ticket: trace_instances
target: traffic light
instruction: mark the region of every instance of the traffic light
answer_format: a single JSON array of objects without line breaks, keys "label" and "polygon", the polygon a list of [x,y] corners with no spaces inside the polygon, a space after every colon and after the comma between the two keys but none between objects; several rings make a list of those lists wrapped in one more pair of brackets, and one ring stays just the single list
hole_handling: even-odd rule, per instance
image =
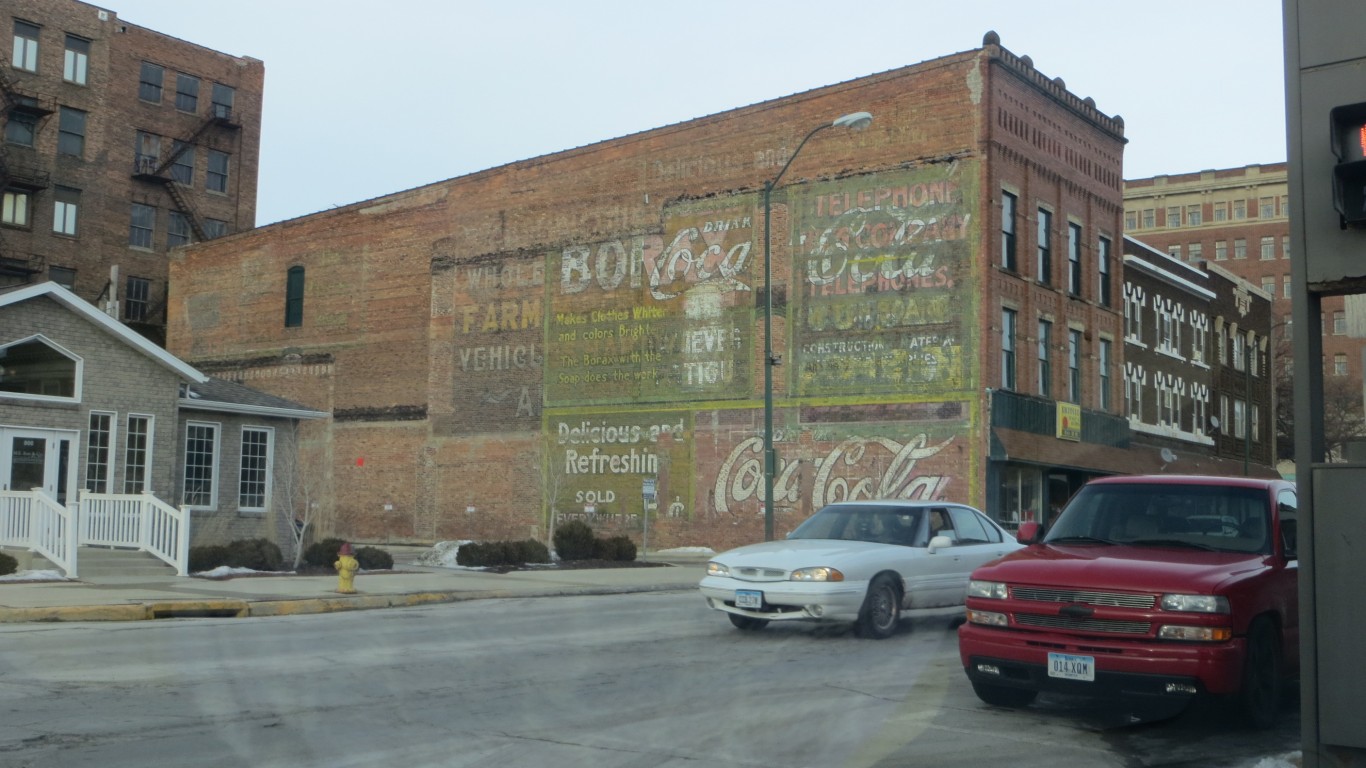
[{"label": "traffic light", "polygon": [[1355,227],[1366,227],[1366,102],[1332,108],[1330,116],[1332,149],[1337,159],[1333,172],[1333,199],[1335,207],[1339,213],[1342,228]]}]

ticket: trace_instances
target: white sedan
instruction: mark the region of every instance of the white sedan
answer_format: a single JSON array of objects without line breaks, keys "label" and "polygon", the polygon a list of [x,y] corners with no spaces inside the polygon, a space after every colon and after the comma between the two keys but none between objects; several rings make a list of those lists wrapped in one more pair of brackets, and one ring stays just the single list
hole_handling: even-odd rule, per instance
[{"label": "white sedan", "polygon": [[941,502],[893,501],[852,501],[827,505],[782,540],[749,545],[721,553],[709,562],[699,588],[711,608],[725,612],[734,626],[743,630],[760,630],[771,621],[853,622],[859,635],[880,639],[894,634],[903,609],[963,605],[969,576],[975,568],[1021,547],[1008,532],[973,507]]}]

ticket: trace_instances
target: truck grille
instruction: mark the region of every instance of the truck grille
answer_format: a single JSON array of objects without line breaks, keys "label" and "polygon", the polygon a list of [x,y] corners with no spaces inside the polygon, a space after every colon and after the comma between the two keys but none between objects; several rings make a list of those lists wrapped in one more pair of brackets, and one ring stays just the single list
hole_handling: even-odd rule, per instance
[{"label": "truck grille", "polygon": [[1073,604],[1077,603],[1102,606],[1108,606],[1143,609],[1152,609],[1156,603],[1155,595],[1148,594],[1120,593],[1029,587],[1011,587],[1010,592],[1012,598],[1019,600]]},{"label": "truck grille", "polygon": [[1018,625],[1054,629],[1063,629],[1077,631],[1116,634],[1147,635],[1152,627],[1146,622],[1106,620],[1049,616],[1033,614],[1015,614],[1015,623]]}]

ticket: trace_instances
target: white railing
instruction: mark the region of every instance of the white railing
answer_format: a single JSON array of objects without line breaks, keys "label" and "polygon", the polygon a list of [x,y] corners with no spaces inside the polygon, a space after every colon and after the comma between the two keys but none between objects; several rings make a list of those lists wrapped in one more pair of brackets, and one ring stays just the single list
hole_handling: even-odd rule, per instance
[{"label": "white railing", "polygon": [[174,567],[180,576],[188,575],[188,561],[190,513],[187,507],[177,508],[164,503],[149,492],[138,494],[112,494],[81,491],[80,498],[81,544],[117,547],[134,547],[150,553]]},{"label": "white railing", "polygon": [[41,555],[71,578],[77,577],[77,510],[74,504],[64,507],[39,490],[27,491],[0,491],[0,544],[27,548]]}]

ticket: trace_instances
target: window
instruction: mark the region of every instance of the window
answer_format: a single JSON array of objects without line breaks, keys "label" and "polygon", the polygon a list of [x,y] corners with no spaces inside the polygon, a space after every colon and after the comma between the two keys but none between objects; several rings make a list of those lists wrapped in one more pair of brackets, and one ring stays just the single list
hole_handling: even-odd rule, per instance
[{"label": "window", "polygon": [[1037,280],[1046,285],[1051,285],[1051,212],[1039,208],[1038,215],[1037,248]]},{"label": "window", "polygon": [[57,186],[54,190],[53,233],[76,237],[78,231],[78,221],[80,190],[67,187]]},{"label": "window", "polygon": [[1283,286],[1283,297],[1287,299],[1292,298],[1292,284],[1290,275],[1287,274],[1282,276]]},{"label": "window", "polygon": [[31,198],[28,192],[16,190],[4,190],[3,195],[3,206],[0,215],[0,221],[7,225],[25,227],[29,226],[29,209]]},{"label": "window", "polygon": [[1282,259],[1290,259],[1290,241],[1288,236],[1282,236],[1281,241],[1281,245]]},{"label": "window", "polygon": [[1261,238],[1260,249],[1260,256],[1261,260],[1273,260],[1276,258],[1275,253],[1275,238],[1269,236]]},{"label": "window", "polygon": [[1191,243],[1188,247],[1188,257],[1190,262],[1195,263],[1201,261],[1202,257],[1202,243]]},{"label": "window", "polygon": [[239,483],[239,493],[238,506],[240,510],[263,511],[267,508],[268,492],[270,485],[272,454],[272,430],[258,427],[244,427],[242,431]]},{"label": "window", "polygon": [[1082,287],[1081,243],[1082,235],[1082,229],[1080,225],[1073,223],[1068,223],[1068,254],[1069,268],[1068,291],[1071,296],[1080,296]]},{"label": "window", "polygon": [[1002,244],[1001,267],[1011,271],[1017,271],[1016,244],[1016,223],[1017,197],[1009,192],[1002,192]]},{"label": "window", "polygon": [[1333,313],[1333,326],[1332,335],[1344,335],[1346,332],[1346,320],[1345,311],[1340,310]]},{"label": "window", "polygon": [[1111,368],[1112,364],[1111,351],[1111,341],[1107,339],[1100,339],[1099,344],[1098,378],[1099,396],[1099,406],[1101,410],[1109,411],[1111,407]]},{"label": "window", "polygon": [[1099,273],[1098,300],[1102,307],[1110,307],[1112,302],[1111,289],[1111,241],[1105,237],[1100,237],[1098,243],[1098,269]]},{"label": "window", "polygon": [[1222,240],[1220,241],[1216,241],[1215,246],[1215,261],[1222,261],[1227,260],[1227,242]]},{"label": "window", "polygon": [[304,302],[305,268],[301,266],[294,266],[289,268],[287,275],[285,310],[285,327],[298,327],[302,325]]},{"label": "window", "polygon": [[1193,205],[1187,206],[1186,218],[1188,226],[1197,226],[1202,224],[1202,214],[1201,205]]},{"label": "window", "polygon": [[1253,404],[1250,409],[1251,417],[1251,437],[1253,442],[1260,442],[1260,411],[1259,406]]},{"label": "window", "polygon": [[100,411],[91,411],[88,424],[87,445],[86,478],[85,489],[94,493],[109,493],[110,448],[113,442],[113,424],[114,414]]},{"label": "window", "polygon": [[1247,435],[1246,412],[1246,402],[1240,399],[1233,399],[1233,429],[1234,437],[1241,439]]},{"label": "window", "polygon": [[1081,401],[1081,357],[1082,331],[1070,328],[1068,333],[1069,385],[1068,400],[1079,405]]},{"label": "window", "polygon": [[1143,217],[1143,228],[1150,229],[1155,227],[1155,209],[1144,209],[1142,213]]},{"label": "window", "polygon": [[206,189],[213,192],[228,193],[229,154],[220,151],[209,149],[207,153],[207,160]]},{"label": "window", "polygon": [[1181,260],[1182,248],[1180,244],[1173,244],[1168,247],[1167,251],[1168,255],[1175,259]]},{"label": "window", "polygon": [[175,141],[172,150],[174,157],[170,170],[172,179],[184,186],[192,186],[195,157],[194,145],[186,145],[179,141]]},{"label": "window", "polygon": [[[7,112],[5,128],[5,142],[21,146],[33,147],[35,142],[37,129],[38,117],[30,113],[11,108]],[[36,106],[36,99],[31,97],[12,95],[13,106]]]},{"label": "window", "polygon": [[1213,217],[1214,222],[1225,222],[1228,218],[1228,202],[1215,202],[1212,209]]},{"label": "window", "polygon": [[79,85],[86,85],[87,81],[88,63],[90,47],[90,41],[82,38],[67,34],[65,40],[64,69],[63,80]]},{"label": "window", "polygon": [[1276,278],[1273,274],[1272,276],[1262,276],[1261,281],[1261,289],[1274,297],[1276,290]]},{"label": "window", "polygon": [[1259,213],[1259,217],[1265,219],[1273,218],[1275,215],[1275,198],[1271,197],[1265,197],[1260,199]]},{"label": "window", "polygon": [[1334,363],[1333,372],[1335,376],[1346,376],[1348,373],[1348,368],[1347,355],[1344,353],[1336,353],[1334,357]]},{"label": "window", "polygon": [[144,204],[132,203],[131,208],[130,235],[129,246],[151,250],[153,246],[153,234],[155,222],[155,208]]},{"label": "window", "polygon": [[71,268],[50,265],[48,271],[48,276],[49,280],[69,290],[75,290],[75,286],[76,270]]},{"label": "window", "polygon": [[229,86],[213,82],[211,92],[211,109],[214,117],[226,120],[231,119],[235,94],[235,89]]},{"label": "window", "polygon": [[36,25],[15,19],[13,29],[13,49],[12,66],[17,69],[33,72],[37,71],[39,37],[40,28]]},{"label": "window", "polygon": [[1142,381],[1138,378],[1129,378],[1126,384],[1126,404],[1128,416],[1132,419],[1142,420]]},{"label": "window", "polygon": [[182,503],[196,508],[211,509],[216,506],[216,458],[218,451],[218,424],[189,421],[186,426],[186,436],[185,440]]},{"label": "window", "polygon": [[1125,227],[1126,231],[1131,231],[1137,229],[1138,215],[1136,211],[1126,211],[1125,216]]},{"label": "window", "polygon": [[1233,216],[1234,220],[1242,220],[1246,219],[1246,201],[1241,199],[1233,201]]},{"label": "window", "polygon": [[1239,238],[1241,239],[1235,239],[1234,244],[1234,259],[1246,259],[1246,240]]},{"label": "window", "polygon": [[1207,423],[1207,402],[1198,395],[1192,399],[1192,426],[1191,431],[1196,434],[1205,434],[1205,427]]},{"label": "window", "polygon": [[1052,322],[1041,319],[1038,323],[1037,356],[1038,362],[1038,371],[1037,390],[1038,394],[1044,397],[1049,397],[1051,392],[1051,364]]},{"label": "window", "polygon": [[177,110],[193,113],[197,112],[197,108],[200,80],[196,77],[178,72],[176,79],[176,98],[175,105]]},{"label": "window", "polygon": [[32,337],[0,348],[5,364],[0,367],[0,395],[14,395],[65,398],[74,398],[80,384],[82,364],[79,360],[48,343],[40,337]]},{"label": "window", "polygon": [[162,99],[162,93],[164,74],[164,68],[159,65],[144,61],[141,65],[139,88],[139,98],[145,101],[160,103]]},{"label": "window", "polygon": [[63,106],[60,109],[58,137],[58,153],[80,157],[83,156],[84,143],[86,127],[86,112]]},{"label": "window", "polygon": [[1155,309],[1155,313],[1157,346],[1160,350],[1175,354],[1178,350],[1177,338],[1175,330],[1176,321],[1171,311],[1163,308],[1159,304]]},{"label": "window", "polygon": [[1127,297],[1125,307],[1126,337],[1140,344],[1142,343],[1142,327],[1141,323],[1142,301],[1140,295],[1134,294]]},{"label": "window", "polygon": [[1280,207],[1280,216],[1289,216],[1289,195],[1283,195],[1279,197]]},{"label": "window", "polygon": [[129,276],[126,281],[123,305],[123,319],[128,322],[146,322],[149,313],[150,279]]},{"label": "window", "polygon": [[1246,368],[1246,361],[1245,356],[1247,348],[1243,334],[1234,334],[1231,339],[1232,345],[1231,352],[1233,368],[1238,371],[1244,371]]},{"label": "window", "polygon": [[1206,328],[1203,323],[1193,323],[1191,335],[1191,362],[1203,364],[1205,362]]},{"label": "window", "polygon": [[149,415],[131,415],[127,416],[126,438],[124,460],[124,477],[123,494],[136,494],[148,490],[147,479],[150,468],[151,448],[151,428],[153,417]]},{"label": "window", "polygon": [[188,217],[179,211],[168,211],[167,247],[171,248],[188,244],[190,241],[191,229]]},{"label": "window", "polygon": [[155,174],[160,164],[161,137],[155,134],[139,131],[135,138],[135,152],[136,172],[144,174]]},{"label": "window", "polygon": [[1169,228],[1181,227],[1181,208],[1178,206],[1171,206],[1166,208],[1166,226]]},{"label": "window", "polygon": [[1219,429],[1222,434],[1229,434],[1233,427],[1232,426],[1229,413],[1230,409],[1230,400],[1228,395],[1221,395],[1220,404],[1220,425]]},{"label": "window", "polygon": [[215,239],[224,236],[228,233],[228,223],[221,220],[206,218],[203,223],[204,232],[206,239]]},{"label": "window", "polygon": [[1014,309],[1002,309],[1002,337],[1001,380],[1002,388],[1008,390],[1014,390],[1016,385],[1015,344],[1017,313]]}]

